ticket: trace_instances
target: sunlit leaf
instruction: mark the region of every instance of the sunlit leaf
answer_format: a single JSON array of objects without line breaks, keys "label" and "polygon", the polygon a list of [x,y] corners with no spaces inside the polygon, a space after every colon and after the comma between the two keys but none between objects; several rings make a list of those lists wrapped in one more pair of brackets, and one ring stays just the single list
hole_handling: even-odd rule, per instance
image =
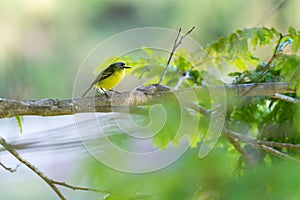
[{"label": "sunlit leaf", "polygon": [[235,63],[238,69],[242,71],[244,71],[248,69],[248,68],[246,64],[242,59],[238,58],[235,60]]},{"label": "sunlit leaf", "polygon": [[23,128],[22,123],[24,119],[23,116],[21,116],[17,115],[16,117],[15,115],[15,118],[17,122],[19,129],[20,133],[23,133]]}]

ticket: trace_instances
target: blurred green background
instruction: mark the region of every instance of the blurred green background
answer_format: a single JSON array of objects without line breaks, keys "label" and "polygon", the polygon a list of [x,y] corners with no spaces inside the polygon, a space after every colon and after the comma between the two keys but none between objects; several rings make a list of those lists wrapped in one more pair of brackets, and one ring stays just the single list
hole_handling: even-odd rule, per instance
[{"label": "blurred green background", "polygon": [[[141,27],[162,27],[178,30],[181,26],[185,32],[195,24],[196,28],[190,36],[204,46],[212,42],[221,36],[246,27],[261,26],[273,27],[285,33],[290,25],[300,30],[299,17],[300,0],[224,0],[154,0],[150,1],[140,0],[104,0],[100,1],[92,0],[87,1],[53,0],[0,0],[0,98],[24,99],[31,98],[35,99],[44,98],[71,98],[74,80],[78,69],[85,58],[95,46],[114,34],[134,28]],[[157,173],[138,175],[120,173],[102,166],[98,162],[84,163],[84,167],[80,168],[79,159],[69,163],[59,160],[57,154],[43,163],[46,158],[37,159],[36,163],[42,163],[42,169],[46,172],[51,171],[50,176],[64,180],[69,176],[71,180],[80,185],[95,185],[105,189],[111,189],[119,194],[131,196],[138,195],[137,192],[154,195],[148,199],[156,199],[156,194],[161,195],[162,199],[188,199],[206,196],[205,191],[217,190],[216,194],[227,199],[259,199],[262,195],[268,199],[283,199],[288,196],[292,199],[296,199],[300,190],[296,184],[299,180],[298,173],[298,165],[287,163],[282,163],[272,168],[265,167],[257,168],[255,177],[252,170],[245,171],[241,179],[235,178],[242,172],[237,172],[235,168],[240,155],[231,147],[221,141],[210,155],[201,161],[197,156],[198,149],[193,149],[189,151],[173,165]],[[2,197],[14,199],[53,199],[54,194],[41,180],[29,173],[20,179],[20,175],[26,171],[25,167],[18,170],[18,174],[9,174],[5,170],[0,187]],[[24,123],[26,132],[26,123],[35,128],[39,125],[43,131],[52,128],[49,118],[27,118]],[[62,191],[68,194],[74,199],[99,199],[99,194],[79,193],[66,189]],[[2,119],[0,122],[3,127],[17,126],[14,120]],[[32,187],[27,181],[31,181],[37,190],[31,193]],[[62,171],[56,170],[58,165],[69,169]],[[88,177],[84,170],[88,170],[92,177]],[[14,128],[12,132],[17,133],[18,128]],[[16,187],[19,193],[14,194]],[[205,183],[203,188],[198,186]],[[59,117],[60,121],[66,120]]]},{"label": "blurred green background", "polygon": [[31,0],[1,0],[0,5],[0,96],[7,98],[70,98],[72,94],[72,87],[77,70],[85,58],[95,46],[112,35],[132,28],[149,26],[169,28],[177,30],[181,26],[186,31],[195,24],[196,28],[191,35],[196,41],[203,45],[210,43],[219,37],[230,33],[237,29],[255,26],[273,26],[285,32],[290,25],[299,28],[298,20],[300,16],[298,10],[300,2],[296,0],[230,0],[226,1],[216,0],[190,0],[182,1],[167,0],[163,1],[155,0],[150,1],[136,0],[104,0],[100,1],[92,0],[88,1],[48,0],[35,1]]}]

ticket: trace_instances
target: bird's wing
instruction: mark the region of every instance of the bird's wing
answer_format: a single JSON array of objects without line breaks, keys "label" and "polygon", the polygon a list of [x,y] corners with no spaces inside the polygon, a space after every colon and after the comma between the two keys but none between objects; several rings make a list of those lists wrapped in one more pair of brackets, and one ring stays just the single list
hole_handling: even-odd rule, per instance
[{"label": "bird's wing", "polygon": [[94,84],[98,83],[100,81],[105,79],[109,77],[113,74],[114,70],[113,72],[110,68],[108,68],[106,69],[99,74],[98,75],[94,81],[90,86],[85,92],[82,96],[83,97],[93,88]]},{"label": "bird's wing", "polygon": [[109,77],[113,74],[113,71],[109,69],[106,69],[100,73],[96,78],[94,82],[91,84],[93,85],[100,81],[105,79]]}]

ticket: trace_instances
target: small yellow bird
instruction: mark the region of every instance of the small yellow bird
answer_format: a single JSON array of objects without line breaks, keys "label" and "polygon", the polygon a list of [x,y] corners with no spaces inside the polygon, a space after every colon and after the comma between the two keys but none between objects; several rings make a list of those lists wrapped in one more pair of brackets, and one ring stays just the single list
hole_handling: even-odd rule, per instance
[{"label": "small yellow bird", "polygon": [[109,90],[116,86],[123,78],[125,74],[125,70],[124,69],[128,68],[132,68],[130,67],[125,65],[125,63],[121,62],[117,62],[110,65],[105,69],[101,72],[100,72],[94,81],[90,86],[84,93],[82,96],[82,97],[86,96],[86,95],[93,87],[101,90],[107,95],[105,92],[105,90]]}]

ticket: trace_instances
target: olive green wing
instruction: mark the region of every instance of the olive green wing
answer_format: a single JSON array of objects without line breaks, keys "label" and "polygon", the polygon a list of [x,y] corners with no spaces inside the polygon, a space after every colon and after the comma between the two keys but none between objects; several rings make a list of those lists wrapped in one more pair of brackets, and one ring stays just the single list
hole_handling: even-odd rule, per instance
[{"label": "olive green wing", "polygon": [[82,97],[86,96],[86,95],[93,87],[93,85],[111,76],[113,73],[114,72],[112,68],[107,68],[99,74],[98,75],[94,81],[90,86],[84,93],[82,96]]},{"label": "olive green wing", "polygon": [[110,68],[108,68],[106,69],[99,74],[96,78],[92,84],[93,85],[109,77],[113,74],[114,71]]}]

